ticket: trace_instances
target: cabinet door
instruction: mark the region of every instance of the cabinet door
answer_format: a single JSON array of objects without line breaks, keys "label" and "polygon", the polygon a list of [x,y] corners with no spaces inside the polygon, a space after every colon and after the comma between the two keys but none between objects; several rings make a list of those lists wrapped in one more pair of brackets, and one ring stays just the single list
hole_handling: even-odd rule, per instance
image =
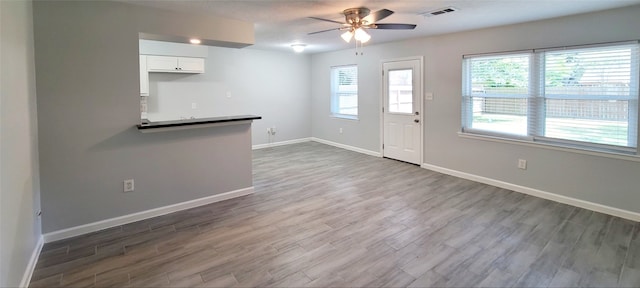
[{"label": "cabinet door", "polygon": [[149,75],[147,69],[147,56],[145,55],[140,55],[139,63],[140,80],[140,95],[143,96],[148,96],[149,94]]},{"label": "cabinet door", "polygon": [[205,59],[201,58],[200,58],[178,57],[178,66],[182,73],[183,72],[204,73],[205,68],[204,67],[204,60]]},{"label": "cabinet door", "polygon": [[153,72],[157,71],[158,72],[173,72],[178,71],[178,64],[177,57],[163,56],[159,56],[147,55],[147,67],[148,71]]}]

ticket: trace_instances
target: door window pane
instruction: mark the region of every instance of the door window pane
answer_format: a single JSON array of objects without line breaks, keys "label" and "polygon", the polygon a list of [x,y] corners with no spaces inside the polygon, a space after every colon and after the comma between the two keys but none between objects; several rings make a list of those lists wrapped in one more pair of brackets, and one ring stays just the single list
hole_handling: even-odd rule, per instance
[{"label": "door window pane", "polygon": [[407,69],[405,70],[392,70],[388,72],[388,85],[389,89],[388,94],[388,100],[389,112],[394,113],[404,113],[413,114],[413,94],[412,69]]}]

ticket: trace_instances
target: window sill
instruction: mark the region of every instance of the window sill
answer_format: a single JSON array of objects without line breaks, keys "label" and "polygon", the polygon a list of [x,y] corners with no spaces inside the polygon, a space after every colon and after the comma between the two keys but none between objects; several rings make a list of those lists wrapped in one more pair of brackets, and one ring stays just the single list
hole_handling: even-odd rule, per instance
[{"label": "window sill", "polygon": [[479,140],[502,143],[513,144],[559,151],[596,156],[607,158],[625,160],[629,161],[640,162],[640,156],[611,152],[606,152],[591,150],[581,149],[573,147],[564,146],[545,143],[541,143],[522,140],[505,138],[503,137],[483,135],[463,132],[457,132],[458,136],[463,138]]},{"label": "window sill", "polygon": [[330,117],[333,118],[339,119],[354,120],[359,120],[358,117],[358,116],[351,115],[337,114],[331,114]]}]

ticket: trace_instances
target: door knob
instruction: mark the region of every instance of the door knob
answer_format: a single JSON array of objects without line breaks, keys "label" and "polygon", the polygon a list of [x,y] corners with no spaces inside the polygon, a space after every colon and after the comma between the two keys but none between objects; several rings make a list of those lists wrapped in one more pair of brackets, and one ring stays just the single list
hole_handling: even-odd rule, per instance
[{"label": "door knob", "polygon": [[415,124],[416,123],[419,123],[421,121],[418,119],[414,119]]}]

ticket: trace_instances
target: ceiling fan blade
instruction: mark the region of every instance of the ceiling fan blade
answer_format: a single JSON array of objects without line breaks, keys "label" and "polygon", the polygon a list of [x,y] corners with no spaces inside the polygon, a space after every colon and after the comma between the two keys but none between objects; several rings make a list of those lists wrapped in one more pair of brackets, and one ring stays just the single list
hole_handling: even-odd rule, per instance
[{"label": "ceiling fan blade", "polygon": [[391,23],[387,23],[381,24],[383,23],[379,24],[375,24],[375,27],[371,27],[371,28],[378,29],[398,30],[408,30],[416,28],[417,25],[413,24],[405,24]]},{"label": "ceiling fan blade", "polygon": [[370,24],[374,23],[387,17],[393,14],[394,12],[390,10],[386,9],[382,9],[372,13],[362,19],[365,21]]},{"label": "ceiling fan blade", "polygon": [[308,35],[311,35],[325,32],[337,30],[341,30],[343,28],[334,28],[330,29],[324,30],[308,33]]},{"label": "ceiling fan blade", "polygon": [[328,19],[321,18],[315,17],[308,17],[308,18],[317,20],[329,22],[334,23],[341,24],[345,24],[344,22],[340,22]]}]

